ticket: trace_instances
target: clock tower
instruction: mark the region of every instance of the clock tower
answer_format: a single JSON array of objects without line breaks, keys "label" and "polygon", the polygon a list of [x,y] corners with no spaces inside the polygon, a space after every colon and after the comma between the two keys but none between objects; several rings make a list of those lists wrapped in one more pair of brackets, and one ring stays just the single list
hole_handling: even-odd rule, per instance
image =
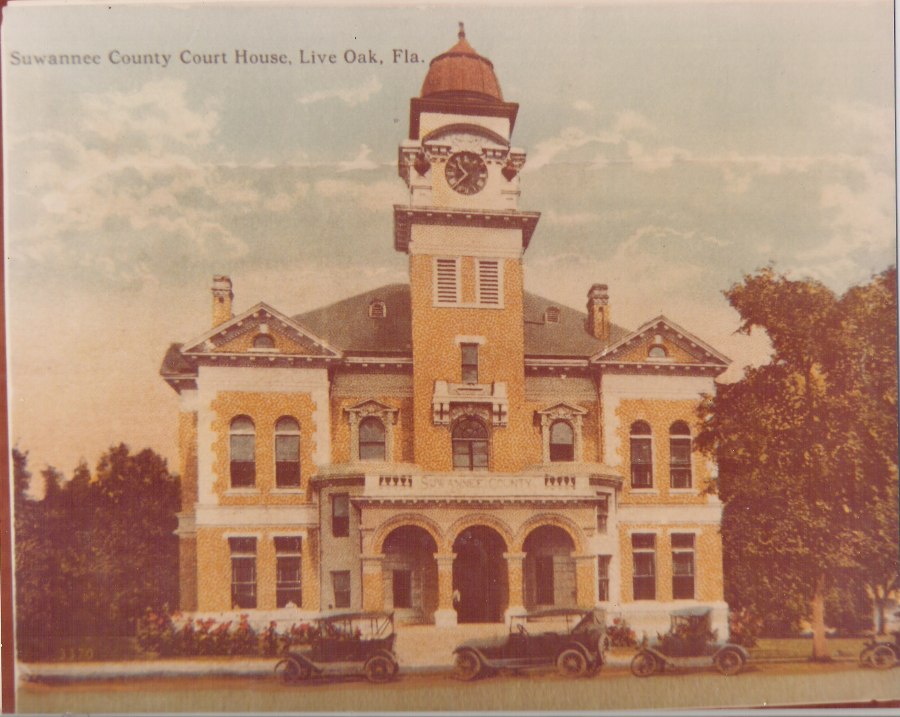
[{"label": "clock tower", "polygon": [[[504,100],[491,62],[471,48],[461,23],[457,44],[432,60],[419,97],[411,99],[409,137],[399,149],[399,172],[409,189],[408,203],[394,206],[395,249],[409,254],[414,388],[415,462],[430,471],[520,472],[524,456],[513,437],[527,435],[532,425],[524,404],[523,254],[530,241],[540,214],[518,210],[520,172],[525,162],[525,152],[510,145],[519,105]],[[464,432],[474,437],[468,444],[461,437]]]}]

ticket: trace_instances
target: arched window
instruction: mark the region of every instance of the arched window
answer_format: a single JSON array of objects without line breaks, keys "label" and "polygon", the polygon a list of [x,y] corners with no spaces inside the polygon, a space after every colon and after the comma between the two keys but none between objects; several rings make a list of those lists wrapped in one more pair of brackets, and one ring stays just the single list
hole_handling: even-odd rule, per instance
[{"label": "arched window", "polygon": [[651,429],[648,423],[644,421],[636,421],[631,425],[630,434],[631,480],[631,488],[652,488],[653,482],[652,449]]},{"label": "arched window", "polygon": [[233,419],[230,425],[230,468],[231,486],[236,488],[245,487],[253,487],[255,483],[255,427],[253,421],[248,416],[238,416]]},{"label": "arched window", "polygon": [[261,333],[256,335],[253,341],[253,349],[275,349],[275,343],[273,337],[269,334]]},{"label": "arched window", "polygon": [[660,345],[654,345],[650,347],[648,353],[648,357],[660,359],[661,358],[667,358],[668,354],[664,346]]},{"label": "arched window", "polygon": [[570,422],[560,420],[554,422],[550,428],[550,460],[554,462],[574,461],[574,432]]},{"label": "arched window", "polygon": [[296,419],[286,416],[278,419],[275,425],[276,486],[280,488],[297,487],[301,486],[300,455],[300,426]]},{"label": "arched window", "polygon": [[365,461],[386,461],[386,436],[384,423],[377,418],[370,416],[361,420],[359,426],[359,459]]},{"label": "arched window", "polygon": [[678,489],[690,489],[692,485],[691,457],[692,449],[690,429],[685,421],[676,421],[670,428],[670,487]]},{"label": "arched window", "polygon": [[453,465],[455,470],[475,470],[488,469],[488,434],[485,426],[479,419],[468,417],[462,419],[455,425],[452,435]]}]

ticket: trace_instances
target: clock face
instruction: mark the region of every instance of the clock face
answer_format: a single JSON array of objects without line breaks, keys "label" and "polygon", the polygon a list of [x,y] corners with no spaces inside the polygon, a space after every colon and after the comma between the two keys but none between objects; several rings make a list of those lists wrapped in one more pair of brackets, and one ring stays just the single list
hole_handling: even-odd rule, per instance
[{"label": "clock face", "polygon": [[457,192],[466,195],[472,195],[482,190],[486,184],[488,173],[487,166],[480,156],[471,152],[460,152],[451,156],[446,163],[445,174],[449,186]]}]

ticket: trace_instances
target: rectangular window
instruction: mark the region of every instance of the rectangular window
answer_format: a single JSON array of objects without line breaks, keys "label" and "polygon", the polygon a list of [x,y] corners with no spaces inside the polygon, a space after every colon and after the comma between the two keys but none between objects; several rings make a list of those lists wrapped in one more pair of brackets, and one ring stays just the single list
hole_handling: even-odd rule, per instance
[{"label": "rectangular window", "polygon": [[228,539],[231,556],[231,587],[232,609],[253,609],[257,608],[256,583],[256,538],[250,537],[235,537]]},{"label": "rectangular window", "polygon": [[436,258],[435,263],[435,274],[434,297],[435,303],[439,305],[455,305],[459,303],[459,260],[455,258]]},{"label": "rectangular window", "polygon": [[540,605],[554,605],[554,564],[552,555],[536,556],[535,569],[536,593],[536,603]]},{"label": "rectangular window", "polygon": [[393,604],[394,608],[412,608],[412,574],[410,570],[394,570],[392,574],[392,582]]},{"label": "rectangular window", "polygon": [[632,488],[652,488],[652,441],[648,438],[630,438],[631,460],[631,470]]},{"label": "rectangular window", "polygon": [[632,534],[633,565],[633,591],[635,600],[656,600],[656,538],[655,534]]},{"label": "rectangular window", "polygon": [[349,508],[350,506],[348,494],[332,494],[332,533],[333,537],[349,537]]},{"label": "rectangular window", "polygon": [[281,608],[290,605],[298,607],[302,607],[302,559],[301,555],[302,537],[274,537],[276,556],[276,607]]},{"label": "rectangular window", "polygon": [[300,437],[296,435],[282,435],[275,438],[276,457],[276,487],[300,487]]},{"label": "rectangular window", "polygon": [[230,474],[232,487],[253,487],[255,483],[255,435],[230,435]]},{"label": "rectangular window", "polygon": [[478,383],[478,344],[470,344],[466,343],[461,345],[461,371],[463,383]]},{"label": "rectangular window", "polygon": [[349,571],[333,571],[331,573],[335,608],[349,608],[351,605],[351,583]]},{"label": "rectangular window", "polygon": [[672,588],[673,592],[673,599],[695,599],[695,536],[691,534],[684,534],[674,533],[671,535],[672,545],[673,582]]},{"label": "rectangular window", "polygon": [[609,495],[598,495],[597,516],[597,534],[606,534],[608,529],[609,499]]},{"label": "rectangular window", "polygon": [[500,262],[497,260],[489,260],[481,259],[477,261],[477,303],[484,306],[500,306],[502,302],[501,271]]},{"label": "rectangular window", "polygon": [[671,487],[677,489],[690,489],[692,485],[691,462],[691,440],[678,438],[673,437],[670,441],[670,473]]},{"label": "rectangular window", "polygon": [[607,601],[610,599],[609,594],[609,572],[611,556],[601,554],[598,558],[598,601]]}]

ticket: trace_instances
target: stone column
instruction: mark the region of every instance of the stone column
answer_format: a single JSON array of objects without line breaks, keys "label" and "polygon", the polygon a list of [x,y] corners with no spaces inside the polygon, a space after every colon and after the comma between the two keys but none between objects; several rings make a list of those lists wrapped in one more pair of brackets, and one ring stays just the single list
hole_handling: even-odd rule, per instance
[{"label": "stone column", "polygon": [[521,552],[507,552],[502,555],[507,560],[508,578],[508,592],[509,596],[508,605],[504,618],[506,623],[509,623],[511,616],[525,612],[524,599],[524,589],[525,585],[524,574],[524,561],[527,553]]},{"label": "stone column", "polygon": [[361,555],[362,567],[362,601],[363,609],[369,611],[380,611],[385,609],[384,598],[383,555]]},{"label": "stone column", "polygon": [[578,607],[587,609],[595,607],[597,596],[596,555],[574,554],[571,556],[575,560],[576,572],[576,602]]},{"label": "stone column", "polygon": [[456,554],[452,553],[435,553],[434,557],[437,563],[438,583],[438,607],[434,614],[435,627],[448,627],[457,625],[457,613],[452,602],[453,586],[452,582],[453,570],[453,564]]}]

